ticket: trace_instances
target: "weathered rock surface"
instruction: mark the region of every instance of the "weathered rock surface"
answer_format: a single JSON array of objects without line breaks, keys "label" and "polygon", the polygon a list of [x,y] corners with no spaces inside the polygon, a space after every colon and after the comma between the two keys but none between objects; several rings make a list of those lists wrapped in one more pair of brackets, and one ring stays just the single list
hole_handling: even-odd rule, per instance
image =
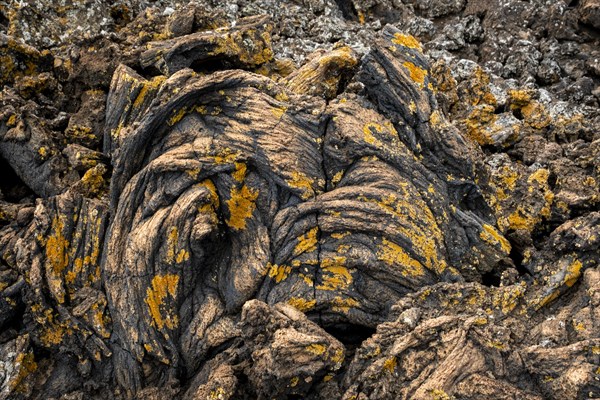
[{"label": "weathered rock surface", "polygon": [[[600,190],[599,82],[597,2],[445,1],[240,1],[223,3],[208,1],[178,6],[162,0],[151,8],[144,2],[51,3],[0,3],[0,170],[0,399],[194,399],[287,398],[332,399],[579,399],[600,397]],[[43,6],[54,19],[40,17]]]}]

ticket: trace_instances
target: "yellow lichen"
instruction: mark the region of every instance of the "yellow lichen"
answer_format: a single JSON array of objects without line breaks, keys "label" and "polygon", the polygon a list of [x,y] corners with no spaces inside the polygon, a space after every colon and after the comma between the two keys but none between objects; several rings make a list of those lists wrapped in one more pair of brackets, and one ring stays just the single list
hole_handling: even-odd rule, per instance
[{"label": "yellow lichen", "polygon": [[581,275],[582,263],[574,257],[573,263],[572,261],[567,268],[566,273],[564,279],[564,284],[569,287],[572,287],[577,281]]},{"label": "yellow lichen", "polygon": [[200,185],[208,189],[210,194],[210,201],[211,205],[213,205],[215,209],[219,207],[220,201],[217,191],[216,187],[211,179],[206,179],[200,183]]},{"label": "yellow lichen", "polygon": [[538,221],[538,219],[526,212],[523,206],[519,205],[515,211],[508,216],[508,228],[516,230],[521,229],[529,231],[533,230],[534,226]]},{"label": "yellow lichen", "polygon": [[105,170],[101,168],[95,167],[87,170],[81,179],[81,184],[90,196],[101,196],[104,192],[106,188],[106,183],[103,177]]},{"label": "yellow lichen", "polygon": [[325,345],[312,343],[306,347],[306,350],[310,353],[311,353],[315,355],[321,355],[325,353],[327,349]]},{"label": "yellow lichen", "polygon": [[184,106],[180,108],[173,111],[173,115],[168,119],[167,124],[170,126],[172,126],[179,122],[187,113],[188,111]]},{"label": "yellow lichen", "polygon": [[38,153],[43,161],[44,160],[45,160],[48,155],[48,149],[45,147],[43,146],[38,149]]},{"label": "yellow lichen", "polygon": [[292,178],[285,181],[291,188],[298,189],[302,191],[301,197],[304,201],[311,197],[314,193],[313,186],[314,180],[310,178],[303,173],[296,171],[292,171]]},{"label": "yellow lichen", "polygon": [[534,182],[538,183],[540,185],[547,185],[548,180],[550,172],[548,169],[546,169],[540,168],[534,172],[528,177],[527,181],[530,185]]},{"label": "yellow lichen", "polygon": [[153,78],[149,81],[145,82],[142,88],[133,103],[133,107],[137,108],[138,107],[143,104],[145,99],[147,95],[149,90],[156,90],[163,84],[166,79],[167,78],[161,75]]},{"label": "yellow lichen", "polygon": [[311,309],[316,305],[316,300],[307,300],[303,298],[293,297],[286,302],[290,305],[303,312],[309,311]]},{"label": "yellow lichen", "polygon": [[343,298],[339,296],[335,296],[331,301],[332,311],[337,312],[347,313],[350,308],[354,308],[359,306],[359,302],[352,298],[347,297]]},{"label": "yellow lichen", "polygon": [[62,216],[56,216],[53,220],[51,228],[52,232],[48,238],[46,244],[46,257],[54,273],[59,274],[67,267],[69,261],[69,257],[67,249],[69,245],[69,243],[63,235],[64,223]]},{"label": "yellow lichen", "polygon": [[349,231],[345,231],[347,232],[342,232],[332,233],[331,236],[332,238],[337,239],[342,239],[345,237],[349,236],[352,233]]},{"label": "yellow lichen", "polygon": [[574,320],[572,322],[573,328],[577,331],[584,331],[586,328],[585,324],[583,322]]},{"label": "yellow lichen", "polygon": [[291,271],[291,266],[281,265],[267,263],[268,276],[273,279],[278,283],[286,279]]},{"label": "yellow lichen", "polygon": [[358,19],[360,24],[363,25],[365,24],[365,20],[366,20],[364,12],[362,10],[358,10],[357,13]]},{"label": "yellow lichen", "polygon": [[494,348],[500,350],[504,350],[508,347],[506,345],[499,341],[495,340],[491,340],[486,343],[489,347]]},{"label": "yellow lichen", "polygon": [[428,74],[428,71],[420,67],[409,61],[404,61],[403,65],[409,72],[410,78],[422,88],[425,86],[425,79]]},{"label": "yellow lichen", "polygon": [[484,104],[479,106],[478,106],[472,110],[465,120],[468,136],[479,144],[482,145],[488,145],[493,143],[492,136],[498,130],[503,128],[496,126],[497,117],[494,106]]},{"label": "yellow lichen", "polygon": [[401,246],[384,238],[377,254],[379,260],[383,261],[389,265],[400,265],[402,275],[414,277],[423,276],[425,272],[422,264],[408,255]]},{"label": "yellow lichen", "polygon": [[511,246],[507,239],[498,232],[493,226],[487,224],[483,224],[483,229],[480,233],[480,238],[486,242],[490,244],[494,245],[498,244],[504,253],[508,255],[511,250]]},{"label": "yellow lichen", "polygon": [[373,122],[369,122],[363,127],[364,139],[368,144],[376,145],[380,144],[379,140],[376,139],[373,135],[373,131],[379,133],[383,132],[383,128],[382,126],[378,124]]},{"label": "yellow lichen", "polygon": [[542,129],[547,127],[552,123],[552,119],[548,113],[543,105],[537,102],[532,102],[521,109],[522,114],[526,123],[533,128],[538,129]]},{"label": "yellow lichen", "polygon": [[15,359],[14,365],[14,369],[18,371],[16,376],[14,378],[10,383],[10,390],[17,392],[24,392],[25,387],[23,387],[26,383],[25,379],[37,370],[38,366],[35,360],[34,355],[31,351],[26,353],[19,353]]},{"label": "yellow lichen", "polygon": [[521,299],[525,293],[524,287],[517,285],[513,287],[500,288],[496,291],[494,293],[492,297],[492,305],[496,308],[500,308],[503,314],[508,314],[518,305],[519,299]]},{"label": "yellow lichen", "polygon": [[307,286],[312,287],[314,286],[313,277],[314,276],[310,275],[299,273],[298,276],[305,282]]},{"label": "yellow lichen", "polygon": [[343,348],[339,348],[334,351],[334,354],[330,356],[330,360],[334,362],[336,364],[336,368],[337,368],[341,365],[344,360],[345,356]]},{"label": "yellow lichen", "polygon": [[50,268],[48,272],[48,283],[53,293],[60,303],[64,302],[64,292],[62,280],[62,275],[69,263],[69,255],[68,251],[69,243],[63,233],[65,225],[63,217],[61,215],[54,217],[51,228],[52,232],[46,242],[46,259],[49,264]]},{"label": "yellow lichen", "polygon": [[383,370],[388,372],[393,374],[397,366],[397,360],[395,356],[392,356],[384,361],[383,366]]},{"label": "yellow lichen", "polygon": [[512,89],[507,92],[511,100],[512,104],[521,107],[525,106],[531,102],[532,98],[532,91],[526,90],[522,90]]},{"label": "yellow lichen", "polygon": [[443,118],[441,114],[438,110],[436,110],[430,114],[430,122],[432,126],[437,127],[441,125],[443,121]]},{"label": "yellow lichen", "polygon": [[298,244],[294,247],[294,256],[297,256],[303,253],[315,251],[317,244],[319,228],[318,227],[314,227],[304,234],[297,237]]},{"label": "yellow lichen", "polygon": [[[440,259],[438,251],[439,243],[443,241],[441,231],[434,216],[428,206],[415,194],[411,196],[411,201],[406,201],[398,198],[396,194],[391,194],[381,199],[375,199],[362,196],[358,199],[376,204],[380,208],[394,217],[403,220],[409,219],[415,221],[423,221],[423,224],[413,224],[409,227],[400,226],[398,231],[412,242],[414,251],[423,258],[422,264],[427,268],[438,273],[442,272],[447,268],[447,264],[444,259]],[[400,182],[400,186],[408,190],[409,184],[406,182]],[[408,195],[408,191],[404,194]]]},{"label": "yellow lichen", "polygon": [[235,170],[232,175],[233,178],[240,183],[243,182],[246,176],[247,170],[247,165],[244,163],[239,162],[235,162],[234,164],[235,166]]},{"label": "yellow lichen", "polygon": [[346,289],[351,285],[353,278],[349,270],[345,266],[346,258],[344,257],[337,256],[333,258],[327,258],[321,261],[321,266],[323,274],[322,277],[322,284],[316,287],[317,289],[321,290],[334,291]]},{"label": "yellow lichen", "polygon": [[431,400],[452,400],[453,398],[448,395],[444,390],[438,389],[433,389],[429,391],[429,392]]},{"label": "yellow lichen", "polygon": [[13,114],[8,118],[7,122],[7,126],[10,127],[14,127],[16,124],[16,116],[17,115]]},{"label": "yellow lichen", "polygon": [[394,35],[394,37],[391,41],[396,44],[409,48],[414,49],[421,51],[422,49],[420,42],[411,35],[407,35],[399,32]]},{"label": "yellow lichen", "polygon": [[339,172],[335,173],[331,180],[332,184],[336,185],[336,184],[340,182],[344,174],[344,171],[337,171]]},{"label": "yellow lichen", "polygon": [[179,235],[177,227],[173,226],[170,231],[167,240],[167,252],[165,261],[168,263],[181,263],[188,260],[190,256],[189,252],[184,249],[178,249]]},{"label": "yellow lichen", "polygon": [[409,104],[409,111],[413,114],[417,111],[417,107],[415,102],[412,99]]},{"label": "yellow lichen", "polygon": [[176,298],[179,280],[179,276],[174,274],[156,275],[151,282],[151,287],[147,288],[145,301],[149,308],[149,312],[152,319],[152,324],[159,329],[166,327],[169,329],[175,329],[178,324],[178,319],[177,315],[171,315],[170,310],[164,310],[166,301],[168,294],[174,301]]},{"label": "yellow lichen", "polygon": [[255,202],[258,196],[258,191],[248,188],[245,184],[240,189],[233,187],[230,192],[230,199],[226,202],[229,209],[230,216],[226,222],[228,226],[236,230],[242,230],[246,228],[246,222],[252,215],[256,207]]},{"label": "yellow lichen", "polygon": [[286,111],[287,111],[287,107],[275,107],[271,108],[271,113],[277,118],[281,118]]},{"label": "yellow lichen", "polygon": [[65,335],[71,335],[73,331],[68,322],[57,321],[55,315],[51,309],[46,309],[42,311],[42,305],[34,304],[31,308],[36,320],[43,328],[40,336],[40,340],[43,345],[47,347],[52,347],[58,345],[62,342]]},{"label": "yellow lichen", "polygon": [[209,399],[212,400],[218,400],[225,399],[226,393],[223,387],[218,387],[215,389],[210,391],[209,394]]}]

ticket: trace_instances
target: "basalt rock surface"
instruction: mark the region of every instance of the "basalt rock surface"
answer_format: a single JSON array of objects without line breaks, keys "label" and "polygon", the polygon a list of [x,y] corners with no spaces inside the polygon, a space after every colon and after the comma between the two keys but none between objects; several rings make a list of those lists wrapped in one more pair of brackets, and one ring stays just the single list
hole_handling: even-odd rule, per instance
[{"label": "basalt rock surface", "polygon": [[68,3],[39,1],[28,4],[0,1],[0,173],[0,399],[577,399],[600,398],[600,148],[598,36],[600,2],[542,2],[338,0],[198,2],[182,5],[166,1]]}]

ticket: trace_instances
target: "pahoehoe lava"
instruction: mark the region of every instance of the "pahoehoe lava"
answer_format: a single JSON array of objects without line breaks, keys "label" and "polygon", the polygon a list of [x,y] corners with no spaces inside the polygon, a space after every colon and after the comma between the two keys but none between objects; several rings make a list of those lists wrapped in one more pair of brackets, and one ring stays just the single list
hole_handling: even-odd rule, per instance
[{"label": "pahoehoe lava", "polygon": [[568,399],[600,398],[600,112],[600,2],[402,0],[200,1],[182,5],[162,0],[150,7],[145,1],[97,2],[88,5],[42,1],[26,4],[0,1],[0,274],[0,399]]}]

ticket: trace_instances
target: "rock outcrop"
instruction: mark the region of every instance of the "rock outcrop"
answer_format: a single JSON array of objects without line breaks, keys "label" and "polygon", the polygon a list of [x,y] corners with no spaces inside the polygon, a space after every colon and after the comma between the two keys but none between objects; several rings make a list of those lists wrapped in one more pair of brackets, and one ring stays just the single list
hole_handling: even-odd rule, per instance
[{"label": "rock outcrop", "polygon": [[[91,38],[65,20],[64,33],[52,21],[44,37],[35,5],[0,10],[8,26],[0,38],[0,158],[3,177],[0,194],[0,399],[73,399],[237,399],[241,398],[382,399],[555,399],[600,397],[600,221],[598,100],[589,88],[599,82],[591,54],[567,64],[561,40],[583,49],[597,45],[595,1],[583,1],[574,8],[560,2],[542,11],[539,4],[514,1],[496,8],[480,2],[307,1],[282,7],[274,2],[238,2],[240,8],[198,3],[160,10],[125,2],[84,13],[75,5],[50,8],[50,14],[80,16],[87,26],[109,30]],[[518,17],[534,11],[562,27],[538,37],[545,21],[531,21],[517,42]],[[316,16],[311,22],[299,10]]]}]

